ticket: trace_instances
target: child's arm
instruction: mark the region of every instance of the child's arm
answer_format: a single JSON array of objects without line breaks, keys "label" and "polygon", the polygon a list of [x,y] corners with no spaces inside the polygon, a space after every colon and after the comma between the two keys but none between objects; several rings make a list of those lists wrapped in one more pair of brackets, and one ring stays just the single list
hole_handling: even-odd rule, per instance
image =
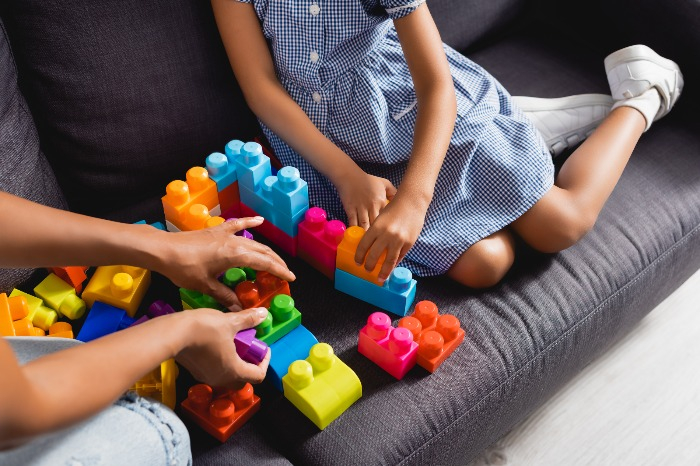
[{"label": "child's arm", "polygon": [[277,78],[272,59],[259,22],[252,5],[230,0],[212,0],[212,5],[219,30],[235,75],[250,108],[266,125],[335,185],[340,195],[351,225],[360,225],[367,228],[396,190],[388,180],[367,174],[350,158],[318,130],[306,114],[288,94]]},{"label": "child's arm", "polygon": [[68,426],[95,414],[112,403],[146,373],[167,359],[175,357],[200,381],[216,386],[224,386],[236,389],[246,382],[259,383],[264,379],[269,362],[270,352],[259,366],[246,363],[238,357],[235,349],[234,336],[240,330],[254,327],[263,320],[268,311],[261,308],[234,313],[224,313],[210,309],[186,311],[157,318],[139,325],[78,346],[42,357],[23,366],[19,366],[9,345],[0,338],[0,365],[3,374],[0,392],[0,449],[11,447],[36,435]]},{"label": "child's arm", "polygon": [[410,14],[394,21],[395,26],[412,76],[417,97],[417,116],[412,151],[407,170],[393,200],[380,214],[364,236],[358,247],[355,258],[358,263],[365,261],[366,270],[373,270],[382,252],[387,251],[387,255],[379,275],[379,279],[386,279],[416,241],[423,226],[426,212],[433,196],[435,184],[450,142],[456,118],[456,96],[452,77],[439,33],[425,3]]},{"label": "child's arm", "polygon": [[234,292],[217,280],[217,275],[231,267],[245,266],[270,272],[286,280],[295,280],[294,276],[279,256],[265,245],[235,235],[236,231],[257,226],[263,221],[259,218],[247,218],[225,223],[214,228],[191,232],[169,233],[144,225],[123,224],[85,216],[43,206],[0,191],[0,218],[5,219],[6,226],[0,227],[0,264],[6,267],[23,267],[89,265],[117,265],[122,264],[142,267],[165,275],[178,286],[194,289],[212,296],[230,310],[240,310],[240,304]]}]

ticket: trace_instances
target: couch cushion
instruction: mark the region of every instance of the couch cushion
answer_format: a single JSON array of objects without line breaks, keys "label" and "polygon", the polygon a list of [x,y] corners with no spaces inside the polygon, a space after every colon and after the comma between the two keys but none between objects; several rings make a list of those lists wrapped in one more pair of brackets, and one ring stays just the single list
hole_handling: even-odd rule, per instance
[{"label": "couch cushion", "polygon": [[[12,54],[2,21],[0,19],[0,190],[8,192],[27,199],[57,208],[65,208],[65,201],[51,169],[40,148],[35,126],[32,117],[27,108],[24,98],[18,89],[16,69]],[[27,279],[33,270],[28,269],[0,269],[0,292],[6,292]]]},{"label": "couch cushion", "polygon": [[[299,261],[289,261],[299,278],[291,289],[306,325],[321,341],[329,342],[344,361],[354,369],[363,383],[363,398],[321,432],[278,393],[263,384],[259,392],[265,403],[252,426],[270,439],[295,464],[464,464],[501,436],[622,335],[700,266],[700,140],[693,120],[684,113],[690,102],[681,101],[680,106],[645,135],[593,231],[574,247],[552,257],[521,250],[515,268],[501,285],[482,293],[466,290],[441,277],[419,280],[417,299],[434,299],[442,311],[457,314],[466,329],[468,338],[434,375],[415,367],[401,382],[395,380],[357,352],[357,335],[373,308],[333,290],[329,281]],[[474,54],[473,58],[495,74],[507,87],[520,94],[551,97],[580,92],[604,91],[605,83],[601,56],[591,55],[568,44],[546,34],[514,37]],[[233,442],[215,447],[218,457],[235,456],[238,446]],[[196,464],[216,464],[207,457],[196,455]]]},{"label": "couch cushion", "polygon": [[9,0],[1,8],[11,38],[20,73],[20,82],[38,126],[45,152],[54,167],[72,210],[99,215],[127,209],[126,216],[135,217],[155,204],[169,181],[182,178],[189,167],[200,164],[211,151],[220,151],[233,134],[248,138],[255,134],[257,124],[244,105],[220,41],[208,1],[173,0],[169,1],[105,0],[85,2],[77,0]]}]

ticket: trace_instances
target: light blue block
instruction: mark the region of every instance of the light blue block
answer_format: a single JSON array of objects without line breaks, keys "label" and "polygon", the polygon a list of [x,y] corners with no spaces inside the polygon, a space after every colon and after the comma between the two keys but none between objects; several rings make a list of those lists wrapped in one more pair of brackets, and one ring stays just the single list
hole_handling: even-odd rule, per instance
[{"label": "light blue block", "polygon": [[307,329],[302,325],[300,325],[282,338],[271,345],[271,358],[266,378],[281,392],[283,392],[282,377],[287,374],[289,365],[296,360],[306,359],[309,355],[310,350],[313,345],[318,343],[316,337]]},{"label": "light blue block", "polygon": [[289,166],[281,168],[277,175],[277,182],[272,185],[272,201],[275,208],[289,218],[296,216],[299,212],[308,210],[309,205],[308,186],[306,182],[300,178],[299,170],[294,167]]},{"label": "light blue block", "polygon": [[252,209],[265,218],[265,220],[275,225],[276,212],[272,205],[271,199],[270,186],[277,180],[272,176],[268,176],[260,185],[260,189],[253,191],[246,187],[242,187],[239,181],[239,193],[241,202],[245,204]]},{"label": "light blue block", "polygon": [[225,149],[225,154],[231,163],[235,164],[235,160],[241,155],[241,152],[245,143],[239,140],[231,140],[226,144]]},{"label": "light blue block", "polygon": [[278,228],[283,231],[288,235],[295,238],[298,234],[298,226],[304,219],[305,214],[309,207],[307,207],[301,210],[291,218],[281,213],[275,209],[273,209],[272,218],[273,218],[272,223]]},{"label": "light blue block", "polygon": [[355,276],[339,269],[335,271],[335,285],[336,289],[389,312],[402,316],[406,316],[415,298],[417,280],[412,279],[412,274],[407,268],[397,267],[392,272],[389,278],[380,286]]},{"label": "light blue block", "polygon": [[225,155],[218,152],[216,152],[209,155],[206,159],[206,168],[209,174],[210,179],[216,182],[217,186],[217,191],[221,192],[232,184],[237,181],[237,174],[234,162]]},{"label": "light blue block", "polygon": [[240,156],[236,157],[235,162],[236,170],[239,183],[239,189],[244,187],[253,192],[257,191],[265,178],[271,175],[271,170],[270,159],[262,153],[262,148],[258,143],[250,142],[245,144],[241,150]]}]

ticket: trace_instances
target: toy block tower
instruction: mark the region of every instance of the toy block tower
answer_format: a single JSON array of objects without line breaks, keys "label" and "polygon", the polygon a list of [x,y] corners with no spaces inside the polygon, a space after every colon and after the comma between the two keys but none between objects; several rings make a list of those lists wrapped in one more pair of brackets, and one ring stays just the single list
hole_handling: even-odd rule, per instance
[{"label": "toy block tower", "polygon": [[285,397],[320,429],[323,429],[339,416],[361,397],[362,393],[361,382],[355,373],[335,355],[331,346],[325,343],[319,343],[312,347],[308,357],[304,360],[297,360],[290,365],[287,373],[282,379],[283,388]]},{"label": "toy block tower", "polygon": [[413,341],[413,334],[407,328],[393,328],[388,314],[377,312],[370,315],[366,325],[359,333],[358,351],[397,379],[402,379],[405,375],[416,363],[418,352],[418,344]]},{"label": "toy block tower", "polygon": [[326,213],[322,208],[312,207],[305,212],[304,220],[298,225],[298,256],[332,280],[334,280],[336,265],[337,248],[343,238],[346,227],[341,221],[335,220],[328,221]]},{"label": "toy block tower", "polygon": [[186,172],[186,181],[176,180],[168,184],[166,188],[166,194],[162,199],[163,208],[167,226],[169,231],[177,231],[186,230],[187,226],[183,221],[189,214],[189,208],[196,204],[204,205],[211,216],[221,216],[221,211],[216,183],[210,179],[207,170],[202,167],[194,167]]},{"label": "toy block tower", "polygon": [[438,316],[438,307],[430,301],[422,301],[416,304],[414,312],[411,316],[402,318],[397,326],[410,330],[419,346],[417,360],[417,364],[433,373],[454,351],[464,339],[465,331],[460,327],[460,323],[456,316],[447,314]]},{"label": "toy block tower", "polygon": [[97,268],[95,272],[82,295],[86,303],[90,306],[96,301],[100,301],[126,311],[130,318],[134,316],[150,284],[150,271],[141,268],[129,266],[102,266]]},{"label": "toy block tower", "polygon": [[41,283],[34,288],[36,295],[40,298],[51,308],[59,314],[73,320],[78,319],[84,314],[86,307],[86,303],[81,299],[77,297],[75,289],[51,272]]},{"label": "toy block tower", "polygon": [[182,412],[190,419],[211,435],[223,443],[260,409],[260,398],[255,395],[251,384],[247,383],[243,388],[237,391],[227,390],[216,394],[209,385],[199,384],[194,386],[189,389],[187,398],[181,404]]}]

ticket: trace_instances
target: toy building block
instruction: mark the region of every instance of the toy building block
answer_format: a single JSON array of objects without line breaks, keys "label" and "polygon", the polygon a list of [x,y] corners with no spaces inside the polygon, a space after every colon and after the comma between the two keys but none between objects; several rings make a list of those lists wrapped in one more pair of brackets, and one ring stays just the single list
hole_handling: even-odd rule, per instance
[{"label": "toy building block", "polygon": [[162,300],[157,300],[150,305],[146,311],[146,315],[150,318],[154,318],[174,313],[177,312],[169,304]]},{"label": "toy building block", "polygon": [[[255,281],[246,280],[236,284],[234,290],[241,303],[243,308],[263,307],[269,308],[274,297],[281,294],[291,296],[288,282],[277,277],[268,272],[257,272]],[[226,275],[224,275],[224,283],[227,284]],[[231,269],[225,273],[228,274]]]},{"label": "toy building block", "polygon": [[270,304],[268,314],[263,322],[256,327],[256,337],[262,341],[269,345],[279,340],[301,324],[301,313],[295,308],[293,299],[284,293],[274,296]]},{"label": "toy building block", "polygon": [[189,389],[187,398],[181,403],[182,413],[219,441],[224,442],[260,409],[260,398],[255,395],[251,384],[247,383],[243,388],[237,391],[227,390],[216,394],[209,385],[199,384],[194,386]]},{"label": "toy building block", "polygon": [[130,389],[141,396],[152,398],[160,402],[174,410],[176,402],[176,381],[179,371],[174,359],[168,359],[162,363],[156,368],[137,381]]},{"label": "toy building block", "polygon": [[78,319],[83,315],[86,309],[86,303],[81,299],[77,297],[75,289],[51,272],[41,283],[34,288],[35,294],[40,298],[51,308],[55,310],[59,314],[73,320]]},{"label": "toy building block", "polygon": [[455,316],[447,314],[438,316],[438,307],[430,301],[422,301],[416,304],[414,312],[411,316],[402,318],[397,326],[410,330],[419,346],[417,360],[417,364],[432,373],[449,357],[464,339],[466,333],[460,326],[460,322]]},{"label": "toy building block", "polygon": [[237,354],[245,361],[256,365],[261,363],[267,354],[269,348],[267,344],[259,339],[255,338],[256,332],[255,328],[239,331],[234,338],[234,342]]},{"label": "toy building block", "polygon": [[180,232],[181,230],[168,220],[165,221],[166,229],[169,232]]},{"label": "toy building block", "polygon": [[401,316],[406,315],[415,298],[416,288],[416,282],[408,269],[401,267],[396,267],[383,285],[377,285],[339,269],[335,270],[335,285],[336,289],[382,309]]},{"label": "toy building block", "polygon": [[[262,151],[262,147],[258,144],[254,142],[249,142],[240,147],[240,154],[235,157],[235,163],[239,186],[239,191],[247,190],[254,193],[259,189],[263,180],[271,175],[270,159]],[[229,146],[235,141],[231,141],[227,146],[227,156],[229,151]],[[241,201],[244,202],[242,191],[241,193]]]},{"label": "toy building block", "polygon": [[180,288],[179,291],[183,305],[183,309],[187,310],[203,308],[210,308],[223,311],[223,306],[218,303],[213,297],[194,290],[189,290],[184,288]]},{"label": "toy building block", "polygon": [[[261,234],[276,245],[285,252],[291,256],[295,257],[297,253],[297,238],[289,235],[274,225],[273,223],[266,220],[259,226],[255,227],[255,231]],[[251,217],[260,216],[260,214],[241,202],[240,208],[242,217]]]},{"label": "toy building block", "polygon": [[28,307],[26,299],[22,296],[10,297],[8,298],[7,294],[1,292],[0,297],[0,335],[5,336],[15,336],[15,328],[13,324],[13,315],[19,315],[24,314]]},{"label": "toy building block", "polygon": [[416,363],[418,344],[413,341],[413,335],[408,329],[392,327],[391,320],[387,314],[377,312],[370,315],[366,326],[359,332],[358,351],[397,379],[402,379],[405,375]]},{"label": "toy building block", "polygon": [[92,306],[82,327],[78,334],[77,339],[84,342],[88,342],[123,329],[128,327],[135,323],[135,319],[129,316],[126,311],[105,303],[99,301],[95,301]]},{"label": "toy building block", "polygon": [[134,316],[150,284],[152,274],[147,269],[123,265],[121,266],[102,266],[97,268],[82,296],[86,303],[90,306],[96,301],[100,301],[126,311],[130,317]]},{"label": "toy building block", "polygon": [[72,339],[74,338],[74,333],[71,324],[67,322],[57,322],[49,328],[48,336],[52,337],[56,337]]},{"label": "toy building block", "polygon": [[361,382],[355,373],[335,355],[331,346],[325,343],[318,343],[311,348],[309,355],[306,359],[293,362],[289,367],[288,372],[282,379],[284,396],[320,429],[323,429],[339,416],[361,397],[362,393]]},{"label": "toy building block", "polygon": [[77,266],[69,266],[67,267],[58,267],[48,268],[49,272],[52,272],[67,283],[71,285],[76,291],[77,295],[81,293],[83,283],[87,278],[86,272],[89,267]]},{"label": "toy building block", "polygon": [[170,222],[181,231],[185,229],[181,223],[182,217],[189,209],[193,204],[202,204],[207,208],[212,216],[217,216],[221,214],[218,197],[218,193],[215,182],[210,179],[207,170],[202,167],[194,167],[186,172],[186,182],[179,180],[173,181],[166,186],[166,195],[162,197],[162,203],[166,220]]},{"label": "toy building block", "polygon": [[28,318],[32,320],[33,327],[42,329],[44,332],[49,330],[50,326],[54,324],[58,320],[58,316],[57,312],[43,305],[43,300],[14,288],[9,297],[23,296],[27,302],[29,311]]},{"label": "toy building block", "polygon": [[230,159],[224,154],[216,152],[209,155],[206,160],[206,167],[210,177],[217,185],[219,204],[223,213],[230,210],[237,210],[240,202],[236,170],[234,160],[234,158]]},{"label": "toy building block", "polygon": [[266,378],[281,392],[283,391],[282,379],[286,374],[291,363],[297,360],[303,359],[308,356],[312,346],[318,343],[316,337],[307,329],[302,325],[300,325],[283,337],[271,345],[271,358]]},{"label": "toy building block", "polygon": [[27,318],[23,318],[18,320],[13,321],[13,325],[16,336],[33,336],[33,326],[31,320]]},{"label": "toy building block", "polygon": [[216,217],[211,217],[207,219],[205,227],[207,228],[211,228],[219,225],[225,222],[227,220],[222,217],[218,216],[214,216]]},{"label": "toy building block", "polygon": [[382,283],[378,278],[379,273],[386,256],[386,250],[382,253],[373,270],[368,272],[363,265],[358,265],[355,261],[355,255],[358,245],[365,233],[364,229],[358,226],[351,226],[345,230],[344,236],[337,249],[336,264],[336,268],[375,284],[381,287]]},{"label": "toy building block", "polygon": [[36,327],[32,327],[31,332],[31,336],[41,337],[46,335],[45,331],[43,329]]},{"label": "toy building block", "polygon": [[334,280],[336,264],[337,247],[343,238],[346,227],[341,221],[336,220],[328,221],[325,210],[314,206],[306,211],[304,220],[298,225],[297,252],[300,258],[304,260],[332,280]]}]

